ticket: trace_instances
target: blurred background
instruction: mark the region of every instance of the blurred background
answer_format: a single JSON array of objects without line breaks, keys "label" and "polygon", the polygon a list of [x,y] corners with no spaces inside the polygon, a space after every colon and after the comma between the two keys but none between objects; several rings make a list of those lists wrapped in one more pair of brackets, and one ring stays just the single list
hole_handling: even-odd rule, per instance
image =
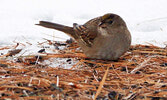
[{"label": "blurred background", "polygon": [[0,45],[7,45],[13,43],[13,41],[28,41],[32,43],[43,41],[43,37],[52,40],[65,40],[69,38],[68,36],[61,32],[54,30],[41,27],[34,25],[35,24],[42,20],[63,24],[71,26],[74,22],[79,24],[83,24],[89,20],[95,17],[103,15],[106,13],[114,13],[119,15],[125,20],[130,31],[132,35],[132,44],[148,44],[150,43],[158,46],[165,47],[167,44],[167,0],[0,0]]}]

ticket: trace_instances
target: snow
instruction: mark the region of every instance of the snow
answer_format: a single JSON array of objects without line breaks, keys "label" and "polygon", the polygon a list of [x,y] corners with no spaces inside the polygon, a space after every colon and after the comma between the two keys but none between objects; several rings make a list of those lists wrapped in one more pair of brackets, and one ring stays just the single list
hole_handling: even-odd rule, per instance
[{"label": "snow", "polygon": [[[58,40],[65,40],[69,38],[68,36],[61,32],[54,30],[41,27],[35,25],[38,21],[43,20],[54,22],[71,26],[75,21],[79,24],[83,24],[90,19],[95,17],[100,16],[106,13],[115,13],[121,16],[126,22],[132,35],[132,44],[145,44],[150,43],[158,46],[165,47],[167,44],[167,39],[166,41],[167,35],[167,8],[166,3],[167,5],[167,0],[109,0],[1,0],[0,3],[0,46],[6,45],[13,44],[13,41],[22,42],[22,43],[26,42],[35,43],[42,41],[44,41],[43,38]],[[60,38],[54,38],[58,36]]]}]

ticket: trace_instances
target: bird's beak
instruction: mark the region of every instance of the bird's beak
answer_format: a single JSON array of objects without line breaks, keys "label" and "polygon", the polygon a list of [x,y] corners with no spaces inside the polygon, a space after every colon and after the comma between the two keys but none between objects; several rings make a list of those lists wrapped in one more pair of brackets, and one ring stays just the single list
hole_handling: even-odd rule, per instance
[{"label": "bird's beak", "polygon": [[99,27],[106,28],[107,27],[105,23],[104,25],[104,22],[100,22],[98,25]]},{"label": "bird's beak", "polygon": [[101,22],[97,25],[100,26],[105,22]]}]

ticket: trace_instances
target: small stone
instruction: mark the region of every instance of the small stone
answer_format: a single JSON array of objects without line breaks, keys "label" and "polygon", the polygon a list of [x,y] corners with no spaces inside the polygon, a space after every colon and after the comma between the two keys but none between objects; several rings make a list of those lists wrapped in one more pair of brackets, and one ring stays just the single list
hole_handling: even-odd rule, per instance
[{"label": "small stone", "polygon": [[122,71],[126,71],[126,67],[122,67],[121,70]]},{"label": "small stone", "polygon": [[72,61],[71,60],[71,59],[67,59],[66,62]]},{"label": "small stone", "polygon": [[160,100],[160,97],[152,97],[152,99],[150,100]]},{"label": "small stone", "polygon": [[135,74],[140,74],[140,71],[136,71],[138,72],[135,72]]},{"label": "small stone", "polygon": [[36,59],[42,60],[42,56],[36,55],[38,56],[35,56]]},{"label": "small stone", "polygon": [[0,64],[0,67],[8,67],[8,65],[4,64]]},{"label": "small stone", "polygon": [[161,87],[166,87],[166,85],[162,85]]},{"label": "small stone", "polygon": [[138,85],[132,85],[131,88],[133,88],[133,89],[138,87],[136,86]]},{"label": "small stone", "polygon": [[45,49],[42,49],[38,51],[38,53],[42,53],[45,52]]},{"label": "small stone", "polygon": [[154,95],[155,94],[159,93],[159,91],[154,91]]},{"label": "small stone", "polygon": [[70,44],[73,43],[73,39],[71,38],[67,40],[66,43]]},{"label": "small stone", "polygon": [[166,67],[167,65],[167,63],[164,63],[159,66],[163,67]]},{"label": "small stone", "polygon": [[115,100],[115,99],[117,95],[118,94],[114,91],[113,91],[109,93],[108,96],[111,100]]}]

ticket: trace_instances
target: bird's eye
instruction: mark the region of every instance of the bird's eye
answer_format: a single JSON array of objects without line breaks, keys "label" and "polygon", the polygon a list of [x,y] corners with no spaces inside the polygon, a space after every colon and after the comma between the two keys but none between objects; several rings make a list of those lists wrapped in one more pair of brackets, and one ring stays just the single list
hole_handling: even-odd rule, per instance
[{"label": "bird's eye", "polygon": [[113,23],[113,22],[112,20],[107,23],[111,24]]}]

